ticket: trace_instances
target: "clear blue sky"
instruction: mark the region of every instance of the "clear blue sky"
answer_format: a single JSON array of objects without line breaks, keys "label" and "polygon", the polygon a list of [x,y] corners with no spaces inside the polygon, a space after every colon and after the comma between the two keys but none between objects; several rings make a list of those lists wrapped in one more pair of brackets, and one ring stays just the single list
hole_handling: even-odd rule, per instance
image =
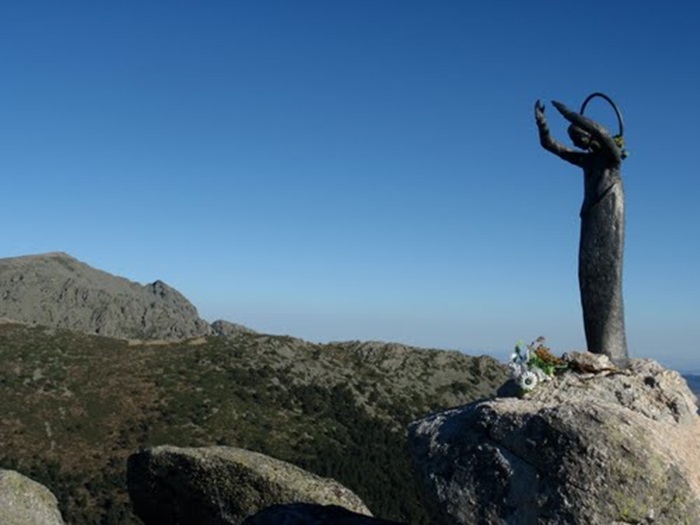
[{"label": "clear blue sky", "polygon": [[[488,2],[387,0],[38,2],[31,0],[0,5],[0,172],[2,183],[0,257],[62,250],[93,266],[144,283],[162,279],[186,294],[208,321],[223,318],[266,332],[288,334],[315,341],[377,339],[505,357],[517,340],[545,335],[556,353],[584,346],[576,272],[582,173],[539,148],[532,108],[536,99],[557,99],[576,109],[589,93],[600,90],[615,98],[624,113],[630,158],[623,165],[627,204],[625,295],[629,345],[632,356],[653,357],[673,366],[700,369],[699,179],[700,7],[695,1]],[[563,121],[550,105],[547,112],[555,135],[566,140]],[[591,116],[614,126],[611,112],[603,103],[591,106]]]}]

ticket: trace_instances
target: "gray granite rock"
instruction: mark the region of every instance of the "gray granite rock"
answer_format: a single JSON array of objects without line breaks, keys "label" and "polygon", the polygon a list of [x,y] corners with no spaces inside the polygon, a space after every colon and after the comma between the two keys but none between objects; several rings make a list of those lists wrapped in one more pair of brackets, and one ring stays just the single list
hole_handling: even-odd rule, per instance
[{"label": "gray granite rock", "polygon": [[231,447],[183,448],[162,446],[136,453],[129,457],[127,468],[128,487],[134,510],[146,525],[181,524],[240,524],[248,517],[268,507],[279,504],[304,503],[341,506],[354,512],[371,516],[369,510],[355,494],[335,481],[317,476],[288,463],[257,453]]},{"label": "gray granite rock", "polygon": [[63,525],[64,521],[61,516],[55,496],[44,486],[17,472],[9,470],[0,470],[0,524],[5,525]]},{"label": "gray granite rock", "polygon": [[583,373],[599,373],[613,371],[619,371],[618,367],[615,366],[607,355],[588,352],[581,352],[574,351],[564,354],[563,359],[572,370]]},{"label": "gray granite rock", "polygon": [[696,452],[700,437],[700,418],[696,415],[694,397],[680,375],[649,360],[632,360],[629,370],[619,373],[605,371],[597,374],[568,372],[550,382],[542,383],[523,398],[503,398],[481,401],[433,415],[413,423],[409,428],[409,440],[412,459],[434,522],[444,524],[579,524],[600,525],[641,523],[682,524],[700,523],[700,458]]}]

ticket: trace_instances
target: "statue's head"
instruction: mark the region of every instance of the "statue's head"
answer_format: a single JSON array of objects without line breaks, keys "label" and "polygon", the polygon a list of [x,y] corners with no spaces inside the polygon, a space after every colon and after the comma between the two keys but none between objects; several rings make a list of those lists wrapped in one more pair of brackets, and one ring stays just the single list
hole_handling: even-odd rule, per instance
[{"label": "statue's head", "polygon": [[591,134],[586,131],[580,127],[574,124],[569,126],[567,131],[569,136],[576,147],[586,150],[595,149],[598,145],[597,141],[592,140]]}]

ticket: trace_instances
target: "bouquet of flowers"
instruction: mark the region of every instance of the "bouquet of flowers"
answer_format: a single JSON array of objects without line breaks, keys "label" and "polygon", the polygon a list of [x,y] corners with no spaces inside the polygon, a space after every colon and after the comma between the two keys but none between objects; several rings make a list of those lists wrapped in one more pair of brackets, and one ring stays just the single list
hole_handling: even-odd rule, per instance
[{"label": "bouquet of flowers", "polygon": [[568,366],[565,361],[553,355],[548,348],[544,346],[544,338],[540,337],[532,343],[526,346],[521,340],[517,343],[508,365],[512,376],[524,392],[532,391],[540,382],[550,381],[556,373],[566,369]]}]

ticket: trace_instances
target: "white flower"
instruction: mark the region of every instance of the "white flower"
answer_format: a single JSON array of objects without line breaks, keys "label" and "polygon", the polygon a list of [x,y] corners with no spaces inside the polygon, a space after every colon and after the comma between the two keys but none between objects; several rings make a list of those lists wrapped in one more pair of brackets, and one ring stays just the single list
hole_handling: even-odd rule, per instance
[{"label": "white flower", "polygon": [[537,374],[533,372],[528,370],[521,374],[518,380],[519,386],[525,391],[529,391],[534,389],[538,382],[538,378]]}]

